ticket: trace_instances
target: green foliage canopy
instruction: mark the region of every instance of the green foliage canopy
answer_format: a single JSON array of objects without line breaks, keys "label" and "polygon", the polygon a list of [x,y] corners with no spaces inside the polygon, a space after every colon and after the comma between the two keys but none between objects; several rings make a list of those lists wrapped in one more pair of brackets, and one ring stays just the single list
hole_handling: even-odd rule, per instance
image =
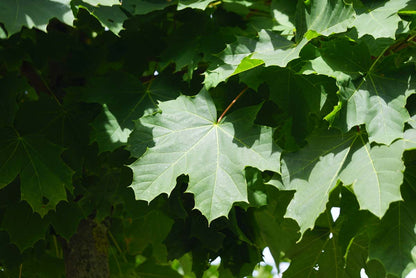
[{"label": "green foliage canopy", "polygon": [[[82,219],[88,219],[107,225],[110,244],[108,256],[111,277],[241,277],[249,275],[260,261],[263,248],[269,247],[276,262],[291,262],[283,277],[359,277],[362,268],[369,277],[402,277],[415,268],[416,144],[416,2],[412,0],[349,1],[337,0],[244,0],[199,1],[195,0],[66,0],[2,0],[0,4],[0,276],[45,277],[62,277],[64,272],[62,248],[59,242],[70,240]],[[340,216],[334,221],[330,215],[333,207],[340,207]],[[256,267],[260,276],[270,276],[270,269]],[[220,266],[209,266],[218,255],[222,258]]]}]

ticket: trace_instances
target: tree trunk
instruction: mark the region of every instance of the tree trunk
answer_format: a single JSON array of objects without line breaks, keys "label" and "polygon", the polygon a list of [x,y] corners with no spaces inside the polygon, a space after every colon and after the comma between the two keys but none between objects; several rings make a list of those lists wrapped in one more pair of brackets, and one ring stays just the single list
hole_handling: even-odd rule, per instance
[{"label": "tree trunk", "polygon": [[96,223],[94,220],[86,219],[81,221],[78,227],[77,233],[73,235],[68,243],[63,244],[64,257],[65,263],[66,278],[106,278],[110,276],[109,272],[108,253],[108,248],[107,227],[101,223]]}]

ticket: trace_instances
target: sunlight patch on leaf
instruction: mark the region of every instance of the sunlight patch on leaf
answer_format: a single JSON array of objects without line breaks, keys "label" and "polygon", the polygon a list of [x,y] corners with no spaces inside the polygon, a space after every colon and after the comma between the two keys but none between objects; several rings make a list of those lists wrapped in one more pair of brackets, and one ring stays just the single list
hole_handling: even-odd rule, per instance
[{"label": "sunlight patch on leaf", "polygon": [[263,30],[259,31],[259,40],[256,46],[255,52],[252,58],[263,60],[266,66],[277,66],[284,67],[291,61],[298,58],[301,50],[308,43],[308,39],[303,39],[298,43],[294,43],[279,35]]},{"label": "sunlight patch on leaf", "polygon": [[91,138],[99,144],[100,152],[111,151],[118,147],[125,145],[131,132],[131,130],[127,128],[122,128],[118,122],[117,119],[111,112],[105,104],[103,106],[103,111],[99,114],[95,120],[92,125]]},{"label": "sunlight patch on leaf", "polygon": [[213,0],[179,0],[177,9],[180,10],[182,10],[188,8],[205,10],[207,6],[208,6],[210,2],[213,2]]}]

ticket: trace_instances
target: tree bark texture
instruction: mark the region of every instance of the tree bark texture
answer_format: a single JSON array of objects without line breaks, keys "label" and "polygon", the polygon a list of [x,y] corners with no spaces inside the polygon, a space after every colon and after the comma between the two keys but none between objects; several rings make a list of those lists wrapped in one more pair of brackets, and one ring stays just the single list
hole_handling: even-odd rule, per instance
[{"label": "tree bark texture", "polygon": [[107,228],[103,223],[98,223],[91,219],[86,219],[81,221],[78,227],[77,233],[72,236],[68,243],[63,244],[66,276],[68,278],[106,278],[110,276],[109,272],[108,253],[108,247]]}]

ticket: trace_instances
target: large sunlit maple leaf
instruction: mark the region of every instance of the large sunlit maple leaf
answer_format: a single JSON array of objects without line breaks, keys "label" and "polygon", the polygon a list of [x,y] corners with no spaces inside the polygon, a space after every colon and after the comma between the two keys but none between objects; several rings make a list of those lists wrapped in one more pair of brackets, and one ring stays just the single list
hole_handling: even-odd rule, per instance
[{"label": "large sunlit maple leaf", "polygon": [[280,171],[280,149],[272,141],[273,128],[253,125],[259,106],[244,108],[230,114],[217,123],[217,112],[211,96],[204,90],[195,97],[181,96],[172,101],[161,102],[159,106],[162,112],[155,115],[144,116],[136,123],[136,127],[129,139],[129,147],[133,155],[140,158],[130,166],[134,174],[132,186],[137,199],[150,201],[162,193],[170,193],[176,185],[176,178],[182,174],[189,175],[189,183],[187,191],[193,193],[195,197],[195,207],[211,221],[221,216],[227,216],[234,202],[247,202],[247,187],[244,172],[245,166],[251,166],[263,170]]}]

